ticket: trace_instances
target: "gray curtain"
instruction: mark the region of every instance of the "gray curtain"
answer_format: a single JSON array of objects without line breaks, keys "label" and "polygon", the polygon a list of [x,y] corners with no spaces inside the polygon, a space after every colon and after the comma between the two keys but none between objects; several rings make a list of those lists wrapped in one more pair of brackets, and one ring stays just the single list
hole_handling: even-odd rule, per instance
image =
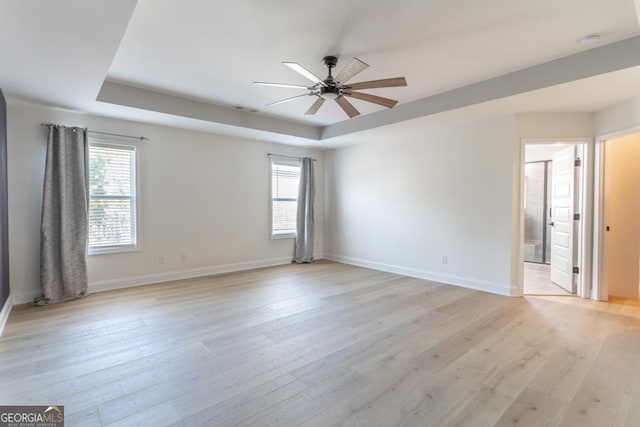
[{"label": "gray curtain", "polygon": [[87,266],[86,251],[88,239],[88,194],[87,171],[88,142],[87,129],[50,125],[47,146],[41,225],[41,282],[43,293],[42,297],[36,299],[35,303],[41,305],[61,302],[85,296],[87,292]]},{"label": "gray curtain", "polygon": [[303,158],[301,168],[298,202],[297,213],[297,231],[295,245],[294,262],[299,263],[309,263],[313,261],[314,229],[314,201],[315,193],[314,162],[312,158]]}]

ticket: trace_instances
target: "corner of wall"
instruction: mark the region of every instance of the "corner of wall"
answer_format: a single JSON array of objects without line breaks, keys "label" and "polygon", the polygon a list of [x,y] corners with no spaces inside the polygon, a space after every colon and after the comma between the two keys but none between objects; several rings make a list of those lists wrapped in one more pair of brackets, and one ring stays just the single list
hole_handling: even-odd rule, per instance
[{"label": "corner of wall", "polygon": [[412,268],[354,258],[333,254],[325,254],[326,259],[336,262],[400,275],[410,277],[466,288],[505,296],[514,296],[513,291],[508,285],[472,278],[434,272],[421,269]]}]

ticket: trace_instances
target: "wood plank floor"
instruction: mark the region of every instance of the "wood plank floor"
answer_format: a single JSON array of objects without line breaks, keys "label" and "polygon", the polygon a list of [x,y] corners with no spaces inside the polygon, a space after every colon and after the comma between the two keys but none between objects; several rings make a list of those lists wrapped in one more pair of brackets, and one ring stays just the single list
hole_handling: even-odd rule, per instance
[{"label": "wood plank floor", "polygon": [[442,426],[545,425],[570,426],[640,426],[640,304],[623,300],[601,303],[569,297],[509,298],[331,262],[319,262],[309,265],[290,265],[90,295],[87,299],[49,307],[15,307],[0,343],[0,404],[64,404],[68,426],[254,425],[259,426]]}]

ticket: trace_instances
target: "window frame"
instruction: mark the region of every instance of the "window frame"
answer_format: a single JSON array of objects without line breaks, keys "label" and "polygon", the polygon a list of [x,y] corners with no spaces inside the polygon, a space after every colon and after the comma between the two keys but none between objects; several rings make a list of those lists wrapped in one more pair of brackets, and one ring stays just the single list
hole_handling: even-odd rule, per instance
[{"label": "window frame", "polygon": [[[273,204],[274,200],[273,193],[273,170],[274,164],[279,164],[291,166],[296,166],[301,168],[302,162],[297,159],[274,156],[270,156],[269,169],[269,215],[270,219],[269,226],[270,240],[287,239],[294,239],[297,235],[297,231],[289,232],[278,232],[274,233],[273,224]],[[298,197],[296,197],[296,205],[297,207]]]},{"label": "window frame", "polygon": [[[136,145],[121,143],[99,138],[88,138],[89,151],[92,146],[131,151],[134,153],[133,172],[133,194],[131,197],[127,196],[102,196],[103,200],[110,199],[132,200],[133,206],[132,210],[135,244],[126,244],[97,247],[91,247],[88,238],[87,243],[87,255],[96,255],[140,251],[140,230],[139,221],[140,217],[139,182],[139,171],[140,169],[139,150]],[[89,174],[87,177],[88,203],[87,207],[89,212],[92,197],[89,185]],[[90,164],[89,157],[90,153],[87,154],[87,173],[90,174]],[[88,215],[87,219],[90,227],[90,219]]]}]

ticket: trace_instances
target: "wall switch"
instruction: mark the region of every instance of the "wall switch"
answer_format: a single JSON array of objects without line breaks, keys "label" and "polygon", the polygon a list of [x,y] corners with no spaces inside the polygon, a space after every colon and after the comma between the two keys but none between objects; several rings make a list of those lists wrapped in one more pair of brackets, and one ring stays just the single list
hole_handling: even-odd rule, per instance
[{"label": "wall switch", "polygon": [[184,263],[185,261],[186,263],[187,258],[186,254],[182,253],[180,256],[180,262]]},{"label": "wall switch", "polygon": [[444,255],[442,258],[442,264],[448,264],[448,256]]},{"label": "wall switch", "polygon": [[165,258],[164,256],[160,256],[159,259],[159,264],[165,264]]}]

